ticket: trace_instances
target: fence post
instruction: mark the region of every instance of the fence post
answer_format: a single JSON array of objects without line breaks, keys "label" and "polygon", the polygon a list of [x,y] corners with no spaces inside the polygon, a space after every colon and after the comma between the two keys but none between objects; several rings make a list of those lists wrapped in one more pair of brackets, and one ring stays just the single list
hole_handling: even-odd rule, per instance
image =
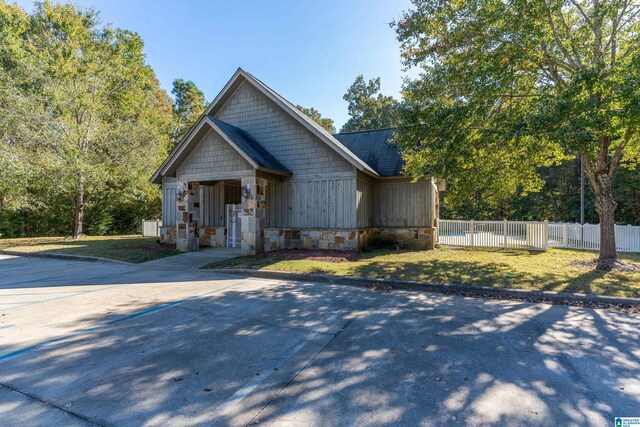
[{"label": "fence post", "polygon": [[476,221],[472,220],[470,222],[470,246],[473,247],[474,247],[474,242],[475,226],[475,222]]},{"label": "fence post", "polygon": [[548,245],[549,235],[548,231],[549,225],[548,219],[544,221],[543,230],[543,250],[546,251],[548,250]]},{"label": "fence post", "polygon": [[504,234],[504,241],[503,246],[504,244],[504,249],[507,249],[507,227],[508,223],[506,219],[503,220]]},{"label": "fence post", "polygon": [[568,223],[564,223],[563,226],[562,231],[563,229],[563,241],[562,246],[563,248],[567,248],[569,247],[568,238]]}]

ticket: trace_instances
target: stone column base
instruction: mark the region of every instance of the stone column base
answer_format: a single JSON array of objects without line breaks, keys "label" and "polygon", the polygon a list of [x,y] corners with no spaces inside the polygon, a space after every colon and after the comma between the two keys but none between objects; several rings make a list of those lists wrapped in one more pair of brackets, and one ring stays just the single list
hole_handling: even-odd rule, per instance
[{"label": "stone column base", "polygon": [[176,242],[176,249],[183,252],[187,252],[198,251],[199,249],[199,244],[198,239],[178,239]]}]

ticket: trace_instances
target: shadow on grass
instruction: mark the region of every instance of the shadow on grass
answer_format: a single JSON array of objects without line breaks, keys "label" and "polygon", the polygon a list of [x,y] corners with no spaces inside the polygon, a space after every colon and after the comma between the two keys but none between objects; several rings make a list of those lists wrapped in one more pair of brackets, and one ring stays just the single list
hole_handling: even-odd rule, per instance
[{"label": "shadow on grass", "polygon": [[113,238],[105,237],[88,237],[77,240],[67,239],[15,239],[15,246],[9,246],[4,242],[3,249],[34,253],[56,253],[70,255],[78,255],[99,257],[134,263],[139,263],[174,255],[179,254],[173,245],[158,244],[156,237],[122,237],[114,236]]}]

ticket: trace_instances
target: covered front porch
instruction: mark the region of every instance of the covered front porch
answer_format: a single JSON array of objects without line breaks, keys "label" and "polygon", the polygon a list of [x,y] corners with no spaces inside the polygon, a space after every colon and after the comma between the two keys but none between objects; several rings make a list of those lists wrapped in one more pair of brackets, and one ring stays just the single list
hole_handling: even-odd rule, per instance
[{"label": "covered front porch", "polygon": [[186,252],[196,251],[203,247],[218,248],[222,247],[241,248],[243,254],[254,254],[263,248],[264,225],[266,200],[266,180],[257,178],[252,173],[247,176],[229,177],[221,179],[199,179],[189,180],[165,177],[163,183],[163,218],[167,218],[167,226],[161,228],[162,241],[175,244],[178,250]]},{"label": "covered front porch", "polygon": [[279,177],[292,174],[244,131],[208,115],[203,115],[154,175],[151,181],[162,185],[163,191],[162,213],[164,226],[161,231],[163,241],[175,243],[178,250],[185,251],[197,251],[201,245],[213,247],[240,246],[243,254],[252,254],[263,250],[263,230],[265,226],[266,180],[259,177],[265,173]]}]

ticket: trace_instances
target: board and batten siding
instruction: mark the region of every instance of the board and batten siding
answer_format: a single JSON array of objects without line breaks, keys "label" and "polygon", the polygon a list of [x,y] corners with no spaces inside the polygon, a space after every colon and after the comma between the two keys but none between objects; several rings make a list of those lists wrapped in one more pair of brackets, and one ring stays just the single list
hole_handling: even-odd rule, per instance
[{"label": "board and batten siding", "polygon": [[270,181],[267,186],[266,196],[266,222],[268,228],[289,228],[312,229],[322,228],[331,229],[349,229],[357,227],[355,211],[356,201],[356,176],[346,177],[327,177],[308,179],[292,179],[280,181]]},{"label": "board and batten siding", "polygon": [[213,131],[209,130],[183,163],[178,166],[177,173],[177,178],[184,181],[192,179],[197,180],[201,177],[209,176],[212,178],[226,174],[233,173],[240,171],[252,170],[254,168],[244,158],[219,135]]},{"label": "board and batten siding", "polygon": [[245,130],[290,171],[295,175],[305,175],[331,173],[351,171],[354,167],[325,143],[313,134],[289,114],[249,83],[243,82],[214,116],[218,119]]},{"label": "board and batten siding", "polygon": [[200,212],[201,216],[200,220],[202,226],[209,227],[226,227],[226,204],[239,204],[241,197],[241,187],[239,183],[235,184],[226,182],[220,182],[213,185],[204,185],[200,187],[201,201],[201,205]]},{"label": "board and batten siding", "polygon": [[434,224],[435,190],[431,180],[415,182],[378,182],[373,187],[373,227],[432,227]]},{"label": "board and batten siding", "polygon": [[162,227],[176,226],[176,216],[177,212],[176,201],[176,191],[177,183],[175,178],[165,177],[162,184]]},{"label": "board and batten siding", "polygon": [[374,183],[369,179],[363,176],[359,172],[357,182],[356,206],[357,216],[357,224],[358,228],[364,228],[373,226],[374,220],[374,216],[373,212],[374,208]]}]

